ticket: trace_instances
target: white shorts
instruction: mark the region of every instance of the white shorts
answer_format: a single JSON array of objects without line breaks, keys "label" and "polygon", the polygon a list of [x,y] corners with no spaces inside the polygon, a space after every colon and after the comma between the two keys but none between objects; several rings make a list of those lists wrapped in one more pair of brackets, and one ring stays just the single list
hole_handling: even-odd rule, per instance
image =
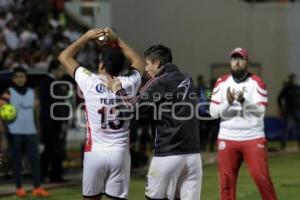
[{"label": "white shorts", "polygon": [[94,197],[99,195],[104,194],[109,197],[113,197],[117,198],[126,199],[128,198],[128,193],[130,178],[130,171],[131,159],[130,155],[128,151],[114,151],[110,152],[84,152],[83,173],[83,196],[87,198],[90,197]]},{"label": "white shorts", "polygon": [[167,199],[172,200],[176,198],[180,198],[182,200],[199,200],[200,198],[202,178],[202,165],[201,158],[200,154],[187,154],[183,155],[178,155],[162,157],[153,157],[151,163],[147,177],[146,184],[146,191],[145,193],[146,197],[156,199]]}]

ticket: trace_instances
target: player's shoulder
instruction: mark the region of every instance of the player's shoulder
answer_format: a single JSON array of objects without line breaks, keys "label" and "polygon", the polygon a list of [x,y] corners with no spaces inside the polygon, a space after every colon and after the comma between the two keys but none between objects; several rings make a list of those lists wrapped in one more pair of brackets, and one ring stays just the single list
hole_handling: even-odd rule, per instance
[{"label": "player's shoulder", "polygon": [[140,72],[136,69],[133,69],[133,68],[129,70],[124,74],[117,77],[120,78],[126,78],[133,77],[140,78],[141,76]]},{"label": "player's shoulder", "polygon": [[265,83],[263,79],[261,79],[263,78],[255,74],[250,74],[250,80],[251,80],[257,84],[261,89],[266,90],[267,88]]},{"label": "player's shoulder", "polygon": [[78,66],[75,70],[74,73],[74,77],[77,75],[81,75],[92,76],[93,74],[90,70],[82,66]]},{"label": "player's shoulder", "polygon": [[227,74],[225,75],[224,75],[218,78],[215,84],[214,88],[216,88],[223,84],[224,83],[229,79],[230,75],[231,74]]}]

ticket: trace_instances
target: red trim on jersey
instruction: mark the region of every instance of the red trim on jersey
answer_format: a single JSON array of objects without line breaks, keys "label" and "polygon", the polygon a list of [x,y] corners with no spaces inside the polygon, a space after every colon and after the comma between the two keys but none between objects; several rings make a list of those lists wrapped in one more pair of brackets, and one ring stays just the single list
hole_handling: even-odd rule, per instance
[{"label": "red trim on jersey", "polygon": [[256,103],[258,105],[262,105],[267,107],[268,105],[268,103],[266,102],[260,102]]},{"label": "red trim on jersey", "polygon": [[213,100],[211,100],[211,103],[218,104],[216,105],[222,104],[220,102]]},{"label": "red trim on jersey", "polygon": [[218,87],[221,83],[226,81],[230,76],[230,74],[226,74],[228,75],[221,76],[216,82],[214,88]]},{"label": "red trim on jersey", "polygon": [[86,120],[87,132],[87,136],[86,140],[85,147],[84,151],[86,152],[90,152],[92,148],[92,144],[91,131],[89,122],[88,117],[87,109],[85,107],[86,116]]},{"label": "red trim on jersey", "polygon": [[264,94],[257,89],[257,91],[261,96],[266,97],[267,97],[267,94]]},{"label": "red trim on jersey", "polygon": [[261,77],[258,76],[254,74],[249,77],[256,82],[257,82],[258,86],[262,89],[265,90],[267,89],[266,85]]}]

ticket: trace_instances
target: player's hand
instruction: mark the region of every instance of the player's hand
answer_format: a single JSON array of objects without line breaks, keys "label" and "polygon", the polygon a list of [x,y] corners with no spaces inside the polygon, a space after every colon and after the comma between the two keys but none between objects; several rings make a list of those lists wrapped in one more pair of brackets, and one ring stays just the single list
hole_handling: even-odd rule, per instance
[{"label": "player's hand", "polygon": [[105,29],[98,28],[96,29],[92,29],[86,32],[83,36],[85,39],[89,41],[90,40],[92,40],[97,39],[105,33],[104,30]]},{"label": "player's hand", "polygon": [[242,91],[237,91],[236,94],[236,100],[241,103],[243,103],[245,100],[244,96],[244,92]]},{"label": "player's hand", "polygon": [[234,97],[235,92],[233,88],[233,90],[232,93],[229,86],[227,89],[227,99],[229,104],[232,105],[233,102],[235,98]]},{"label": "player's hand", "polygon": [[121,81],[117,78],[114,78],[111,86],[111,90],[114,92],[116,92],[122,89],[122,85]]},{"label": "player's hand", "polygon": [[112,40],[118,40],[118,36],[113,30],[109,28],[105,28],[104,31]]}]

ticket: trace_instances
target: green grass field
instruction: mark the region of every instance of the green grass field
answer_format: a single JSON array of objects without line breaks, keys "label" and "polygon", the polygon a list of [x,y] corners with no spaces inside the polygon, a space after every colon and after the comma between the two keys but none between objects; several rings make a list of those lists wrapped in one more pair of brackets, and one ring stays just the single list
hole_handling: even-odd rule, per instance
[{"label": "green grass field", "polygon": [[[300,153],[291,154],[273,157],[269,159],[270,170],[279,200],[296,200],[300,199]],[[203,177],[202,200],[218,200],[218,187],[217,170],[215,165],[205,166],[204,171]],[[256,200],[261,199],[255,185],[249,175],[244,165],[240,172],[237,193],[238,200]],[[78,187],[73,187],[56,189],[52,190],[54,195],[50,198],[46,198],[49,200],[67,200],[71,199],[74,200],[81,199],[81,186],[76,186]],[[130,188],[129,199],[132,200],[144,200],[144,177],[132,177]],[[16,197],[7,197],[3,198],[0,198],[2,200],[9,200],[16,199]],[[27,197],[26,200],[39,199],[37,198]]]}]

